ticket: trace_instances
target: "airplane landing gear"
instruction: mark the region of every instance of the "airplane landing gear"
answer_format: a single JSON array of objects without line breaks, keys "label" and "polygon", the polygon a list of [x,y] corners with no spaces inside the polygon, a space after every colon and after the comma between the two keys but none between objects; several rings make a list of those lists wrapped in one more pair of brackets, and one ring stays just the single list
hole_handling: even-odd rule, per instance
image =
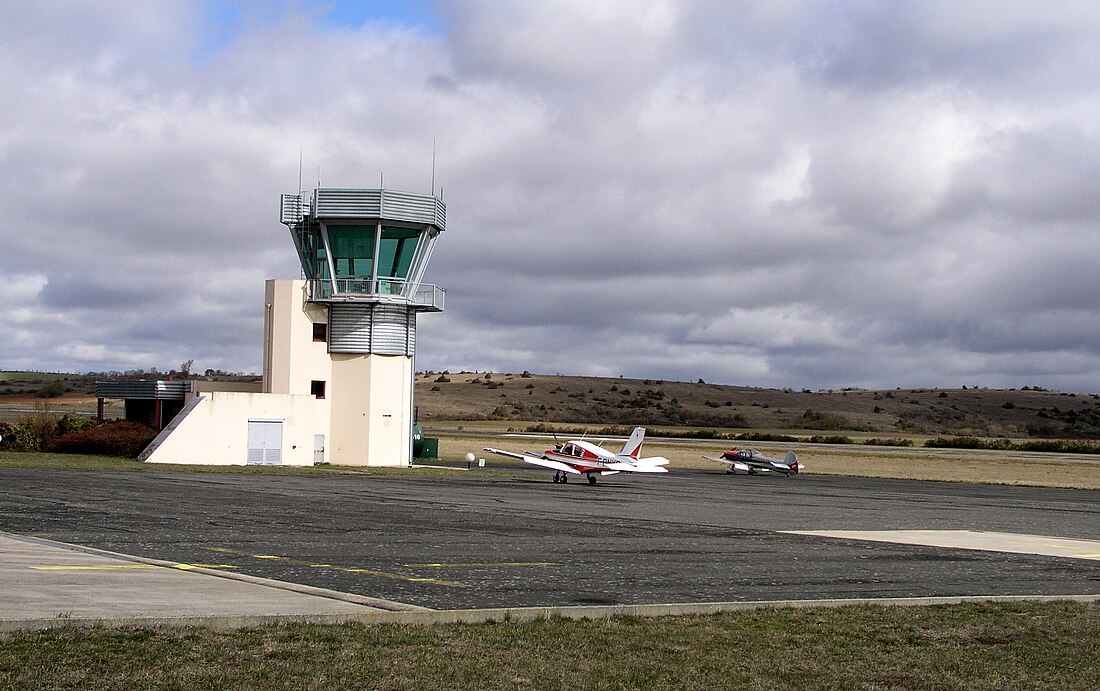
[{"label": "airplane landing gear", "polygon": [[590,485],[595,485],[596,483],[596,479],[595,475],[590,473],[589,475],[588,473],[588,481]]},{"label": "airplane landing gear", "polygon": [[553,477],[553,483],[567,483],[567,477],[564,472],[559,470],[560,471],[556,471]]}]

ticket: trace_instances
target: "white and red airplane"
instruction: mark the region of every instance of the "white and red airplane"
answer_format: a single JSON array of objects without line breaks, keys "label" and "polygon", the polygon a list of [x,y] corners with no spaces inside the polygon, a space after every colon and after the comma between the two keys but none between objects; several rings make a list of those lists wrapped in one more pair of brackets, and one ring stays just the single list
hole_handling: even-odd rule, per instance
[{"label": "white and red airplane", "polygon": [[743,448],[725,451],[720,458],[702,456],[707,460],[727,464],[726,474],[734,474],[739,471],[754,475],[758,473],[780,473],[787,477],[793,474],[798,474],[805,466],[798,462],[796,455],[788,450],[783,460],[770,458],[751,448]]},{"label": "white and red airplane", "polygon": [[590,484],[596,484],[596,474],[609,475],[621,472],[668,473],[665,467],[670,460],[659,456],[638,458],[646,429],[637,426],[618,454],[606,450],[594,443],[581,439],[569,440],[543,452],[528,452],[518,453],[492,448],[485,448],[489,453],[520,459],[528,463],[548,468],[556,471],[553,479],[555,483],[566,483],[569,475],[586,475]]}]

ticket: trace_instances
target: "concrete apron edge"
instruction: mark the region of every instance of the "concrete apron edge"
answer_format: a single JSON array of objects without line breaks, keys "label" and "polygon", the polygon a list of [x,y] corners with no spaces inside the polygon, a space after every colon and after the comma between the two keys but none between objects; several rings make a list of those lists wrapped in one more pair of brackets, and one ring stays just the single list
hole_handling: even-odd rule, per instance
[{"label": "concrete apron edge", "polygon": [[10,621],[0,621],[0,633],[65,628],[163,628],[197,627],[218,630],[232,630],[299,623],[326,625],[355,624],[394,624],[417,625],[500,622],[521,623],[553,618],[578,619],[604,619],[616,617],[646,617],[713,614],[764,609],[835,608],[851,606],[922,606],[974,603],[1049,602],[1075,602],[1088,603],[1100,601],[1100,594],[1079,595],[1008,595],[791,600],[705,603],[504,608],[459,610],[382,611],[353,614],[242,616],[157,617],[110,619],[80,619],[62,618]]},{"label": "concrete apron edge", "polygon": [[431,609],[384,599],[342,592],[318,587],[275,580],[240,573],[189,565],[183,568],[181,563],[136,556],[90,547],[55,541],[44,538],[14,534],[0,531],[0,535],[16,540],[43,545],[44,546],[111,558],[131,562],[151,565],[238,581],[260,586],[267,587],[367,606],[391,612],[431,612]]}]

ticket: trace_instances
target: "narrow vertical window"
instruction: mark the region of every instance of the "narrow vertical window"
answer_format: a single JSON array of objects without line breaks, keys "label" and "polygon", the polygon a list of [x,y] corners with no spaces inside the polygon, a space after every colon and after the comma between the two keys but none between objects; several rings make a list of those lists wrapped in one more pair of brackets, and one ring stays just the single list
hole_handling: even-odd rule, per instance
[{"label": "narrow vertical window", "polygon": [[313,342],[327,342],[327,323],[313,323]]},{"label": "narrow vertical window", "polygon": [[324,381],[313,380],[311,383],[311,395],[319,399],[325,399],[326,382]]}]

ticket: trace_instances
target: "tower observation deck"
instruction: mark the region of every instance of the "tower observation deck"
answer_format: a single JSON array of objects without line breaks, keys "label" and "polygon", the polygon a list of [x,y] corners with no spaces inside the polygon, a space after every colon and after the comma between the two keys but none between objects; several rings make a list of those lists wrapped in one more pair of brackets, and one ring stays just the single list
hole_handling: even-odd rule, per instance
[{"label": "tower observation deck", "polygon": [[444,203],[434,196],[384,189],[318,188],[310,195],[281,195],[281,222],[290,229],[309,288],[311,301],[323,302],[366,301],[404,304],[419,311],[442,311],[444,291],[437,286],[420,283],[437,238],[446,227],[446,209]]},{"label": "tower observation deck", "polygon": [[329,352],[413,356],[416,313],[443,311],[445,290],[435,285],[421,283],[436,241],[446,226],[446,205],[434,196],[384,189],[317,188],[311,195],[281,195],[281,222],[289,227],[306,281],[308,301],[327,305],[330,334]]}]

